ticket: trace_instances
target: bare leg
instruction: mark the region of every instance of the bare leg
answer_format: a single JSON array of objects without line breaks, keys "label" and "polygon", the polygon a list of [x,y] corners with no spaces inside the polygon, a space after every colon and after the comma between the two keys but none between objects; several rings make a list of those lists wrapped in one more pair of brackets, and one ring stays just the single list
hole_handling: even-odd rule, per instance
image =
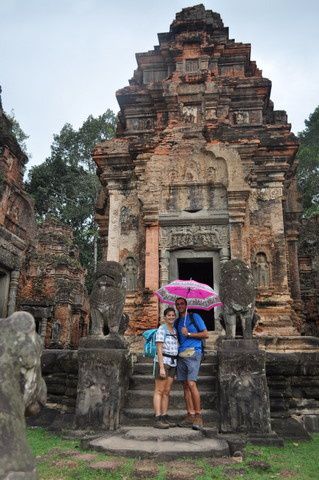
[{"label": "bare leg", "polygon": [[174,378],[170,377],[167,377],[166,381],[165,379],[165,384],[162,397],[161,406],[161,415],[166,415],[168,410],[169,402],[169,397]]},{"label": "bare leg", "polygon": [[185,381],[184,383],[183,381],[184,397],[188,414],[194,415],[195,413],[195,409],[194,405],[191,391],[189,387],[189,381]]},{"label": "bare leg", "polygon": [[199,392],[197,387],[197,383],[194,381],[187,381],[189,391],[191,396],[193,408],[193,410],[195,413],[196,414],[200,414],[201,412],[201,401]]},{"label": "bare leg", "polygon": [[164,393],[166,380],[164,379],[156,379],[155,382],[155,386],[153,398],[153,403],[155,415],[158,416],[162,414],[161,409],[162,405],[163,393]]}]

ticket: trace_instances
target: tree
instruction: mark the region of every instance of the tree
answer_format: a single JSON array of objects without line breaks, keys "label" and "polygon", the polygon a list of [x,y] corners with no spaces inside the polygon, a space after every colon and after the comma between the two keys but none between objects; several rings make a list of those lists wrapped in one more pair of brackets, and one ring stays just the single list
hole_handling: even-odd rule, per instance
[{"label": "tree", "polygon": [[96,144],[109,139],[113,137],[115,132],[115,125],[116,121],[114,113],[109,109],[104,113],[95,119],[92,115],[88,117],[78,131],[75,131],[71,125],[67,122],[63,127],[59,135],[54,135],[54,140],[51,146],[51,157],[59,157],[69,164],[81,165],[90,171],[95,171],[96,167],[91,158],[91,152]]},{"label": "tree", "polygon": [[302,195],[304,211],[305,216],[310,216],[315,214],[319,214],[319,105],[305,122],[305,129],[299,133],[298,137],[300,141],[300,147],[297,156],[299,163],[297,175],[299,187]]},{"label": "tree", "polygon": [[12,125],[12,132],[14,136],[15,136],[20,147],[25,154],[26,154],[30,159],[31,155],[27,150],[26,140],[30,137],[26,134],[21,127],[18,121],[15,117],[14,110],[11,110],[10,114],[6,114]]},{"label": "tree", "polygon": [[35,207],[37,218],[40,222],[49,216],[51,216],[72,227],[74,234],[75,241],[80,251],[80,259],[83,266],[88,270],[87,285],[90,289],[94,268],[94,251],[98,234],[94,219],[95,206],[100,186],[99,180],[95,173],[95,165],[91,158],[91,152],[97,143],[112,138],[115,131],[115,114],[108,109],[105,113],[96,118],[90,115],[80,128],[76,131],[69,123],[65,124],[58,135],[54,135],[54,139],[51,148],[51,156],[40,165],[31,168],[26,186],[27,191],[31,194],[35,201]]}]

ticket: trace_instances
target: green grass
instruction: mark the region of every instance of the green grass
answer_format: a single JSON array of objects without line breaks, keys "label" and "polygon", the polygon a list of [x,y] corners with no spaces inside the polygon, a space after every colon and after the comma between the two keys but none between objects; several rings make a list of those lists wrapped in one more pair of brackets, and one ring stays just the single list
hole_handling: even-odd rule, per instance
[{"label": "green grass", "polygon": [[[231,479],[258,480],[284,479],[299,480],[319,480],[319,434],[315,434],[311,442],[287,442],[284,448],[251,446],[246,447],[244,458],[242,462],[219,465],[213,465],[211,460],[201,459],[193,461],[194,467],[200,467],[203,473],[199,475],[194,473],[194,480],[227,480]],[[80,447],[78,442],[74,440],[65,440],[42,429],[28,429],[28,439],[37,461],[37,467],[40,480],[127,480],[134,478],[133,473],[134,465],[138,464],[138,460],[125,458],[121,458],[121,466],[115,471],[111,473],[97,470],[92,470],[88,467],[90,462],[76,459],[72,456],[72,451],[84,452]],[[162,462],[159,466],[159,474],[155,477],[149,477],[158,480],[166,480],[166,470],[172,468],[172,464],[166,464]],[[118,458],[95,452],[88,451],[96,454],[96,461],[105,460],[118,460]],[[190,460],[179,460],[174,463],[174,471],[181,471]],[[156,459],[153,464],[158,466]]]}]

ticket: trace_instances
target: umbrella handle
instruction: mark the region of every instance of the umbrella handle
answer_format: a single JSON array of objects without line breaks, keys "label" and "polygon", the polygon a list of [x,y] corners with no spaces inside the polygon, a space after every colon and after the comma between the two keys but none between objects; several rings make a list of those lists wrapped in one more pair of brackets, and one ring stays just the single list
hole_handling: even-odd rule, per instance
[{"label": "umbrella handle", "polygon": [[184,320],[184,327],[186,327],[187,312],[188,309],[186,307],[186,310]]}]

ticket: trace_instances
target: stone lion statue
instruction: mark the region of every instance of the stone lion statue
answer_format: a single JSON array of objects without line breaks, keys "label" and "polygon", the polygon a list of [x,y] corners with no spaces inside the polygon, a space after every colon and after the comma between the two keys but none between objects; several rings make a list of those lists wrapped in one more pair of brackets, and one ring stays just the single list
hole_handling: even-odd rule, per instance
[{"label": "stone lion statue", "polygon": [[255,288],[253,275],[249,267],[242,261],[238,259],[234,259],[224,263],[221,267],[220,298],[224,305],[221,318],[221,322],[225,329],[227,338],[235,338],[236,332],[236,323],[240,323],[243,337],[246,338],[252,338],[252,331],[258,317],[254,314],[255,306]]},{"label": "stone lion statue", "polygon": [[124,268],[120,263],[113,261],[104,261],[99,263],[95,276],[95,280],[90,298],[91,324],[90,331],[90,335],[95,336],[104,336],[105,334],[118,335],[122,335],[127,327],[128,316],[123,315],[123,310],[126,292],[126,280]]},{"label": "stone lion statue", "polygon": [[0,319],[0,446],[0,479],[5,480],[30,480],[37,479],[34,460],[26,441],[25,428],[25,415],[38,413],[40,406],[46,403],[46,386],[41,375],[41,362],[42,342],[35,330],[35,322],[31,314],[24,312],[17,312],[5,319]]}]

